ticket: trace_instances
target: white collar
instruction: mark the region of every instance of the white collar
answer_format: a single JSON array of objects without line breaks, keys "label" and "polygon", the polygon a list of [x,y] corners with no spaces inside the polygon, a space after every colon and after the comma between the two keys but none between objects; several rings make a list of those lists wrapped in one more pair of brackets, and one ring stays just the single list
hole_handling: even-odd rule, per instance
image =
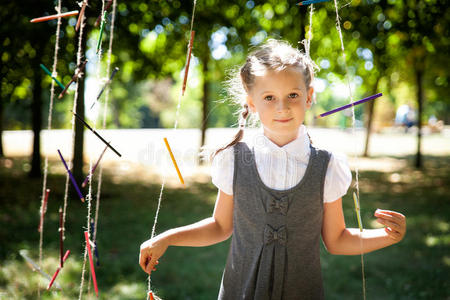
[{"label": "white collar", "polygon": [[310,142],[305,125],[300,125],[297,138],[289,143],[281,147],[272,142],[268,137],[264,135],[262,128],[253,136],[250,142],[250,146],[254,147],[258,151],[269,153],[276,153],[285,152],[290,155],[298,159],[305,159],[309,157],[310,151]]}]

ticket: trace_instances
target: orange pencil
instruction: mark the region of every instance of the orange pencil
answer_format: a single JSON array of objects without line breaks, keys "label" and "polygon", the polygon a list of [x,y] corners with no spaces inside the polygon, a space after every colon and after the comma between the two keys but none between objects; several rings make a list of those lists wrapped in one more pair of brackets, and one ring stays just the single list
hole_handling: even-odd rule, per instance
[{"label": "orange pencil", "polygon": [[183,96],[186,88],[187,78],[189,70],[191,56],[193,45],[194,38],[195,34],[195,30],[191,32],[191,37],[190,39],[188,52],[187,56],[187,60],[184,77],[182,89],[182,94]]},{"label": "orange pencil", "polygon": [[176,161],[169,144],[167,139],[165,136],[164,139],[165,143],[170,155],[177,172],[180,180],[183,185],[185,184],[183,178],[179,169]]},{"label": "orange pencil", "polygon": [[64,17],[68,17],[78,15],[79,12],[77,11],[70,11],[72,12],[60,13],[62,14],[51,15],[43,17],[35,18],[29,21],[32,23],[42,22],[47,21]]},{"label": "orange pencil", "polygon": [[150,299],[150,300],[154,300],[153,293],[150,291],[148,294],[148,295]]}]

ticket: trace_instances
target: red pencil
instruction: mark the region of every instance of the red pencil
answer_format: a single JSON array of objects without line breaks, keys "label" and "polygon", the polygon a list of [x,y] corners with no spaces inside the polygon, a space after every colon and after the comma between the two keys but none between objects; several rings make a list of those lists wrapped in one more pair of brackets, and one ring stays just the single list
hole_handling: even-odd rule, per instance
[{"label": "red pencil", "polygon": [[[61,266],[59,266],[53,276],[47,288],[48,291],[52,286],[55,280],[61,269]],[[63,258],[63,261],[65,261],[68,257],[70,253],[70,250],[67,250]]]},{"label": "red pencil", "polygon": [[191,33],[191,37],[190,39],[188,52],[187,56],[187,60],[184,77],[182,89],[182,94],[183,96],[186,88],[187,78],[189,70],[191,55],[195,33],[195,31],[192,31]]},{"label": "red pencil", "polygon": [[35,18],[29,21],[32,23],[42,22],[47,21],[64,17],[68,17],[78,15],[79,12],[77,11],[70,11],[72,12],[60,13],[62,14],[51,15],[43,17]]},{"label": "red pencil", "polygon": [[98,296],[98,290],[96,278],[93,261],[91,249],[90,244],[89,235],[88,231],[86,231],[84,232],[85,236],[86,244],[89,258],[90,266],[95,291],[96,293],[97,298]]}]

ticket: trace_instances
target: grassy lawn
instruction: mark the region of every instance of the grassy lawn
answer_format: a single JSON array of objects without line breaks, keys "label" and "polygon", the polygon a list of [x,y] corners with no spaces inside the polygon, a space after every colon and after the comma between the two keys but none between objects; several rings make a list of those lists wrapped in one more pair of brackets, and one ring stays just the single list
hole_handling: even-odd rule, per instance
[{"label": "grassy lawn", "polygon": [[[450,157],[425,157],[426,166],[423,172],[408,167],[394,173],[360,171],[360,182],[362,215],[365,228],[374,228],[373,212],[377,208],[392,209],[404,213],[407,217],[408,229],[405,239],[399,244],[364,256],[367,293],[367,299],[449,299],[450,287]],[[147,277],[138,264],[139,245],[150,235],[160,189],[160,182],[140,182],[138,176],[118,181],[106,170],[103,183],[98,226],[98,246],[101,264],[96,270],[101,299],[145,299]],[[28,166],[25,159],[0,160],[0,299],[36,299],[38,282],[41,277],[30,269],[19,254],[19,249],[27,249],[33,260],[38,261],[39,236],[38,231],[41,181],[29,179],[23,170]],[[161,260],[157,271],[152,276],[152,286],[163,299],[216,299],[229,244],[228,242],[204,248],[170,248]],[[165,188],[156,232],[194,222],[211,215],[217,191],[211,183],[194,182],[185,189]],[[65,248],[71,250],[71,254],[57,280],[63,291],[41,291],[42,299],[71,299],[78,298],[83,258],[84,232],[87,209],[75,196],[70,196],[67,211]],[[322,249],[322,266],[327,299],[363,299],[360,256],[332,256]],[[65,178],[62,174],[49,174],[48,185],[51,191],[45,223],[43,269],[51,276],[57,268],[59,256],[58,209],[63,202]],[[357,227],[352,198],[349,193],[343,200],[347,226]],[[88,295],[86,285],[84,299],[95,299],[92,286]],[[41,287],[48,285],[46,279],[41,279]],[[54,160],[51,165],[60,163]]]}]

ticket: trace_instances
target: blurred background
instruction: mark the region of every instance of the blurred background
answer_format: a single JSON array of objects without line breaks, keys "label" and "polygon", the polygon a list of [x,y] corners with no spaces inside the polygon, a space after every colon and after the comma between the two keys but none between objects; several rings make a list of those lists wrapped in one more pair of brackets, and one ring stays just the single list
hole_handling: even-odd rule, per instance
[{"label": "blurred background", "polygon": [[[61,89],[56,86],[50,131],[48,125],[51,80],[38,65],[43,64],[51,70],[54,60],[57,20],[30,24],[32,18],[55,14],[58,1],[0,1],[0,48],[0,299],[36,299],[39,281],[42,290],[48,281],[30,269],[18,252],[24,248],[37,262],[39,239],[38,227],[45,157],[49,157],[48,187],[51,191],[45,225],[42,269],[51,274],[56,270],[58,258],[58,209],[64,198],[65,170],[55,150],[60,149],[67,160],[73,160],[73,174],[82,183],[89,170],[89,164],[98,158],[105,145],[77,121],[72,144],[72,106],[77,92],[77,113],[99,129],[106,108],[106,129],[98,130],[123,155],[121,159],[108,150],[102,161],[104,181],[101,191],[97,243],[101,264],[97,269],[101,299],[143,299],[146,291],[146,277],[137,264],[139,247],[150,235],[162,181],[166,182],[157,233],[211,216],[217,191],[210,181],[209,162],[198,159],[199,148],[213,149],[231,140],[237,129],[237,110],[225,88],[231,72],[244,63],[248,51],[270,38],[281,38],[302,49],[304,39],[311,38],[310,55],[319,68],[314,83],[316,101],[305,120],[314,145],[346,154],[353,171],[359,169],[363,220],[366,228],[377,227],[372,211],[382,208],[403,212],[408,217],[408,234],[400,244],[365,256],[368,299],[450,299],[450,195],[450,138],[449,35],[450,9],[445,0],[357,0],[338,3],[350,83],[355,101],[382,92],[382,97],[355,108],[355,128],[349,109],[315,121],[314,116],[349,102],[346,71],[336,24],[336,13],[333,1],[315,4],[310,35],[310,6],[297,6],[295,1],[197,1],[194,24],[195,38],[186,92],[181,101],[177,130],[173,130],[185,68],[193,1],[117,1],[111,53],[111,68],[120,68],[110,85],[109,103],[105,109],[105,94],[96,102],[96,97],[107,80],[108,46],[111,35],[112,6],[106,19],[101,56],[95,55],[101,27],[93,25],[108,1],[88,1],[83,40],[75,29],[77,16],[62,19],[56,77],[65,85],[70,81],[77,67],[77,50],[89,60],[83,77],[69,87],[69,95],[56,99]],[[151,280],[156,293],[164,299],[214,299],[217,294],[230,241],[210,247],[169,249]],[[73,253],[58,278],[62,291],[41,292],[42,299],[71,299],[78,297],[83,259],[83,233],[87,209],[70,190],[65,244]],[[322,262],[327,299],[359,299],[363,298],[360,257],[331,256],[322,248]],[[163,142],[163,137],[168,137],[187,184],[181,185]],[[350,191],[343,200],[347,226],[357,226]],[[81,9],[76,1],[62,1],[62,12]],[[84,297],[93,298],[93,288],[84,286]],[[258,129],[246,129],[246,138],[250,138]],[[96,181],[91,192],[97,194]]]}]

